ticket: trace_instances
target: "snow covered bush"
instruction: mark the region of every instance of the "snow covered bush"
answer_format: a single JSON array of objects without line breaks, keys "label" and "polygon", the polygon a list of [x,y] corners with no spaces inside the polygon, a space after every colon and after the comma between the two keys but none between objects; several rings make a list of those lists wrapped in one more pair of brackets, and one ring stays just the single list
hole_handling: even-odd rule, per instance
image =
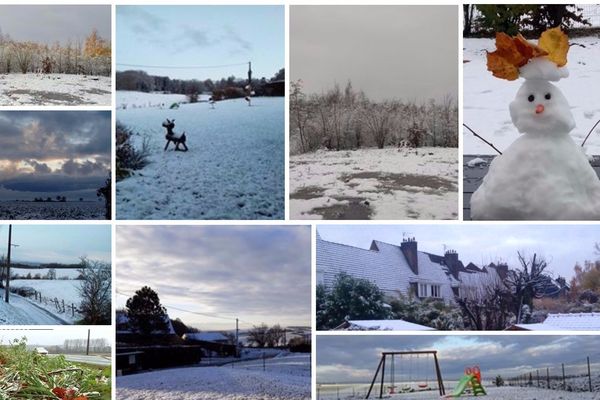
[{"label": "snow covered bush", "polygon": [[121,180],[129,176],[134,170],[138,170],[147,165],[149,152],[148,142],[146,138],[143,140],[140,148],[136,148],[133,143],[133,132],[128,128],[118,122],[117,121],[116,130],[116,176],[117,180]]},{"label": "snow covered bush", "polygon": [[319,284],[317,288],[317,329],[322,330],[332,329],[338,326],[347,320],[358,319],[356,320],[390,319],[392,316],[389,305],[384,302],[384,295],[378,287],[367,280],[353,277],[343,272],[337,275],[331,288],[327,290]]},{"label": "snow covered bush", "polygon": [[447,304],[442,301],[434,299],[419,299],[412,297],[408,298],[401,295],[394,298],[389,301],[394,319],[401,319],[410,322],[431,327],[438,330],[459,330],[464,329],[462,315],[458,306]]}]

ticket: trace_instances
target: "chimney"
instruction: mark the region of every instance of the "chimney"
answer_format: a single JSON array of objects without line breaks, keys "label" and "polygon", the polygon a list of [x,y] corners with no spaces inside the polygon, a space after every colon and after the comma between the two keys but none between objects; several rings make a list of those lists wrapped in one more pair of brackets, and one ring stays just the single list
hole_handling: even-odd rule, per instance
[{"label": "chimney", "polygon": [[444,258],[444,262],[447,267],[448,267],[449,271],[454,277],[454,278],[458,280],[459,266],[459,257],[457,252],[453,250],[449,250],[445,252]]},{"label": "chimney", "polygon": [[508,275],[508,265],[505,263],[500,263],[496,266],[496,270],[499,276],[503,281],[506,280],[506,279]]},{"label": "chimney", "polygon": [[419,275],[418,261],[418,257],[417,242],[414,237],[412,238],[403,239],[400,247],[406,259],[411,270],[415,275]]}]

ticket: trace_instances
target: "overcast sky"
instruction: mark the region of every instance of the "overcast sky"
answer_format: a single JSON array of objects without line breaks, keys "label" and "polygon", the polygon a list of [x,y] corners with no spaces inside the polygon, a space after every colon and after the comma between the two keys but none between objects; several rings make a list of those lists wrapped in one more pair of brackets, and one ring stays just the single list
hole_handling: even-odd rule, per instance
[{"label": "overcast sky", "polygon": [[[111,263],[111,225],[72,225],[31,225],[13,224],[12,237],[12,243],[19,246],[12,249],[12,261],[19,261],[47,263],[53,262],[66,263],[78,263],[80,257],[85,256],[89,258]],[[0,255],[5,255],[8,241],[8,225],[0,225]]]},{"label": "overcast sky", "polygon": [[[454,335],[384,336],[380,335],[348,336],[317,336],[317,383],[343,383],[347,382],[364,383],[370,382],[375,372],[382,351],[437,350],[443,380],[458,380],[463,376],[465,367],[479,365],[485,384],[499,374],[506,378],[540,368],[553,367],[552,373],[559,374],[560,363],[582,365],[588,355],[595,364],[592,368],[599,369],[600,341],[597,336],[578,336],[516,335],[508,335],[466,336]],[[433,361],[429,359],[430,370],[426,370],[424,358],[413,358],[411,366],[409,359],[404,359],[404,365],[400,366],[400,359],[396,364],[397,381],[400,374],[407,374],[412,367],[412,379],[424,380],[428,375],[430,383],[433,377]]]},{"label": "overcast sky", "polygon": [[472,262],[479,266],[502,260],[513,266],[518,265],[517,250],[529,255],[536,253],[545,257],[549,264],[548,270],[556,277],[560,275],[569,278],[573,276],[573,268],[576,262],[599,259],[600,255],[594,254],[594,244],[600,241],[600,225],[547,225],[455,224],[437,224],[435,225],[372,225],[350,226],[320,225],[316,228],[323,239],[369,249],[371,240],[375,239],[393,244],[400,244],[404,236],[416,238],[419,250],[441,255],[444,254],[444,248],[456,250],[465,265]]},{"label": "overcast sky", "polygon": [[[0,344],[5,345],[15,339],[20,339],[24,336],[27,337],[27,341],[28,345],[35,345],[35,344],[47,346],[54,345],[62,345],[66,339],[87,339],[88,327],[72,326],[67,327],[37,328],[12,328],[8,329],[0,328]],[[90,339],[106,339],[108,343],[112,345],[113,339],[112,328],[109,326],[95,326],[91,328]]]},{"label": "overcast sky", "polygon": [[395,98],[420,101],[432,98],[440,99],[448,93],[456,98],[458,89],[458,17],[457,6],[290,6],[290,71],[292,81],[302,79],[305,91],[309,93],[322,93],[337,83],[344,86],[349,79],[355,88],[363,90],[370,97],[377,100]]},{"label": "overcast sky", "polygon": [[196,68],[188,69],[133,67],[122,64],[183,67],[196,66],[216,66],[252,62],[253,77],[259,78],[263,77],[272,78],[285,64],[285,51],[284,6],[117,6],[116,22],[117,26],[117,71],[131,69],[146,70],[149,74],[184,79],[221,79],[233,75],[239,78],[247,78],[248,64],[214,68]]},{"label": "overcast sky", "polygon": [[111,40],[111,5],[1,5],[0,10],[0,29],[3,34],[8,34],[13,40],[22,41],[31,41],[41,43],[52,44],[58,41],[65,45],[69,40],[74,44],[78,41],[83,42],[95,28],[102,39]]},{"label": "overcast sky", "polygon": [[110,167],[111,112],[71,111],[9,111],[0,113],[0,200],[30,200],[39,196],[47,197],[66,196],[68,200],[77,200],[81,197],[87,200],[97,200],[96,191],[104,182],[109,175]]},{"label": "overcast sky", "polygon": [[[181,318],[185,323],[204,330],[234,329],[236,317],[241,319],[240,327],[245,329],[264,322],[269,325],[278,323],[284,326],[310,326],[311,274],[310,227],[287,226],[283,227],[259,226],[117,226],[117,250],[117,308],[124,307],[126,300],[145,284],[155,289],[172,318]],[[179,311],[173,307],[222,317],[215,318]]]}]

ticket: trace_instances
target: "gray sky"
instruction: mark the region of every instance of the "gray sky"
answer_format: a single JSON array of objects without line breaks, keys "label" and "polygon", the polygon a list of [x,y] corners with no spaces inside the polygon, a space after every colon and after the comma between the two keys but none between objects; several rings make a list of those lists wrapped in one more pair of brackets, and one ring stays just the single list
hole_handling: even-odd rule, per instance
[{"label": "gray sky", "polygon": [[[317,382],[322,383],[370,382],[375,372],[382,351],[437,350],[442,375],[445,380],[458,380],[463,376],[465,367],[476,365],[480,367],[485,386],[498,374],[506,378],[547,366],[552,368],[551,373],[559,374],[560,363],[564,362],[571,371],[584,372],[580,369],[575,369],[575,365],[582,366],[587,355],[595,365],[591,367],[597,371],[600,366],[598,362],[600,354],[598,336],[565,335],[561,336],[537,335],[483,335],[463,336],[458,335],[384,336],[380,335],[360,336],[317,336]],[[412,380],[428,376],[431,382],[433,376],[433,364],[430,358],[431,372],[425,369],[423,358],[418,362],[413,358],[413,365],[396,364],[397,381],[400,374],[407,374],[408,369],[412,367]]]},{"label": "gray sky", "polygon": [[[284,326],[300,325],[309,327],[311,298],[310,227],[290,226],[281,227],[261,226],[118,226],[116,235],[117,273],[116,287],[118,292],[116,304],[118,308],[124,307],[126,300],[144,285],[152,287],[157,293],[172,319],[179,317],[186,323],[204,330],[234,329],[236,316],[242,320],[240,328],[246,329],[264,322],[270,325],[278,323]],[[214,315],[221,318],[208,317],[180,311],[175,308]]]},{"label": "gray sky", "polygon": [[336,82],[343,86],[350,79],[356,89],[362,89],[370,97],[376,100],[395,98],[420,101],[430,98],[440,98],[447,94],[457,97],[458,88],[458,11],[456,6],[290,6],[290,71],[292,80],[302,79],[306,93],[320,93],[332,87]]},{"label": "gray sky", "polygon": [[[25,336],[29,345],[62,345],[66,339],[87,339],[88,327],[72,326],[68,327],[37,328],[0,328],[0,344],[5,345],[15,339],[20,339]],[[113,343],[112,327],[108,326],[96,326],[91,328],[90,339],[99,339],[103,338],[107,340],[109,344]]]},{"label": "gray sky", "polygon": [[100,36],[107,40],[111,40],[111,5],[1,5],[0,10],[0,29],[3,34],[8,34],[13,39],[19,41],[30,41],[51,44],[57,41],[65,45],[70,40],[73,44],[79,40],[83,41],[95,28]]},{"label": "gray sky", "polygon": [[70,200],[84,199],[97,201],[96,190],[103,185],[110,173],[110,155],[111,115],[108,111],[7,111],[0,113],[0,200],[31,200],[35,197],[54,197],[58,195],[64,195]]},{"label": "gray sky", "polygon": [[349,226],[321,225],[316,228],[323,239],[369,249],[371,240],[375,239],[394,244],[400,244],[404,236],[413,237],[417,240],[419,250],[437,254],[444,254],[444,248],[456,250],[464,264],[471,262],[481,265],[502,260],[513,266],[518,265],[517,251],[521,251],[528,255],[535,253],[544,256],[549,263],[548,270],[556,277],[560,275],[570,278],[573,276],[573,268],[576,262],[600,259],[599,255],[594,255],[594,243],[600,242],[600,225],[527,225],[471,224],[438,224],[434,225],[375,225]]}]

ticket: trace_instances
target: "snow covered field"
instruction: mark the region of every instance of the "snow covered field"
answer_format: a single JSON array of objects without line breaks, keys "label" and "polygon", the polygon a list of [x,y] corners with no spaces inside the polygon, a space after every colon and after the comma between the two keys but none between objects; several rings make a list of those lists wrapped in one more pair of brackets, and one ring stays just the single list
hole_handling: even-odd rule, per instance
[{"label": "snow covered field", "polygon": [[[194,400],[212,399],[239,400],[311,399],[310,357],[306,355],[293,355],[266,360],[267,364],[266,371],[262,371],[262,362],[259,369],[251,368],[253,361],[236,364],[233,368],[230,364],[222,367],[199,367],[171,369],[125,376],[117,378],[117,398],[124,400]],[[247,364],[248,369],[240,366]]]},{"label": "snow covered field", "polygon": [[12,293],[10,295],[10,301],[8,304],[4,302],[4,289],[0,289],[0,294],[2,301],[0,304],[0,325],[55,325],[66,324],[66,321],[63,320],[54,316],[49,312],[31,302],[27,299]]},{"label": "snow covered field", "polygon": [[107,106],[111,105],[111,78],[104,76],[94,76],[67,74],[42,74],[30,73],[26,74],[16,73],[0,75],[0,106],[39,105],[103,105]]},{"label": "snow covered field", "polygon": [[[34,289],[40,293],[44,297],[51,299],[57,299],[61,302],[64,301],[67,307],[74,304],[76,308],[82,302],[78,291],[81,285],[81,281],[77,280],[55,280],[17,279],[11,281],[11,287],[15,288],[24,287],[29,287]],[[57,313],[56,307],[52,302],[48,304],[30,299],[30,301],[52,313],[64,320],[73,323],[79,318],[77,311],[74,316],[71,312],[61,313]]]},{"label": "snow covered field", "polygon": [[290,156],[290,219],[456,219],[458,214],[458,150],[453,148],[430,148],[408,149],[384,148],[386,149],[363,149],[352,151],[327,151],[321,150],[311,153]]},{"label": "snow covered field", "polygon": [[[117,120],[138,134],[135,139],[139,147],[145,136],[149,142],[150,164],[138,171],[132,176],[117,183],[116,201],[117,219],[284,219],[284,98],[261,98],[252,99],[252,107],[248,107],[244,98],[218,102],[213,110],[207,103],[183,104],[177,109],[143,108],[119,110]],[[169,151],[164,151],[166,130],[161,125],[166,118],[175,119],[175,133],[186,131],[188,152],[175,152],[171,143]],[[121,95],[118,91],[117,103],[122,104]]]},{"label": "snow covered field", "polygon": [[[464,39],[464,61],[463,67],[464,85],[464,123],[468,125],[480,135],[493,143],[501,152],[519,136],[517,129],[512,124],[509,112],[509,105],[524,80],[509,81],[493,77],[486,67],[486,50],[493,51],[496,47],[493,39],[470,39]],[[600,91],[593,89],[600,86],[600,38],[596,37],[571,38],[567,66],[570,76],[555,83],[565,96],[570,105],[577,127],[570,133],[577,144],[581,144],[592,127],[600,118]],[[493,149],[464,129],[463,133],[464,155],[483,154],[496,154]],[[597,128],[586,144],[587,155],[600,155],[600,128]]]},{"label": "snow covered field", "polygon": [[[174,103],[187,103],[188,99],[186,95],[180,94],[144,93],[146,92],[126,91],[117,91],[117,109],[140,108],[151,107],[158,108],[169,108]],[[200,96],[201,99],[208,96]]]},{"label": "snow covered field", "polygon": [[[485,386],[487,396],[481,398],[488,400],[515,400],[513,399],[525,400],[600,400],[600,392],[591,393],[579,392],[572,392],[532,388],[510,387],[495,387]],[[437,390],[428,391],[393,395],[384,395],[384,398],[403,400],[436,400],[441,399]],[[356,391],[353,393],[351,388],[345,385],[343,390],[340,388],[339,398],[346,399],[364,399],[367,389],[361,388],[360,392]],[[328,385],[329,387],[321,386],[319,390],[319,399],[324,400],[331,400],[338,399],[335,385]],[[379,392],[379,385],[374,388],[370,398],[378,398]],[[446,388],[446,394],[452,394],[453,387]],[[481,397],[464,396],[467,398],[479,398]]]},{"label": "snow covered field", "polygon": [[24,202],[11,201],[7,202],[0,202],[0,219],[9,220],[17,219],[24,220],[103,220],[105,216],[104,202]]}]

